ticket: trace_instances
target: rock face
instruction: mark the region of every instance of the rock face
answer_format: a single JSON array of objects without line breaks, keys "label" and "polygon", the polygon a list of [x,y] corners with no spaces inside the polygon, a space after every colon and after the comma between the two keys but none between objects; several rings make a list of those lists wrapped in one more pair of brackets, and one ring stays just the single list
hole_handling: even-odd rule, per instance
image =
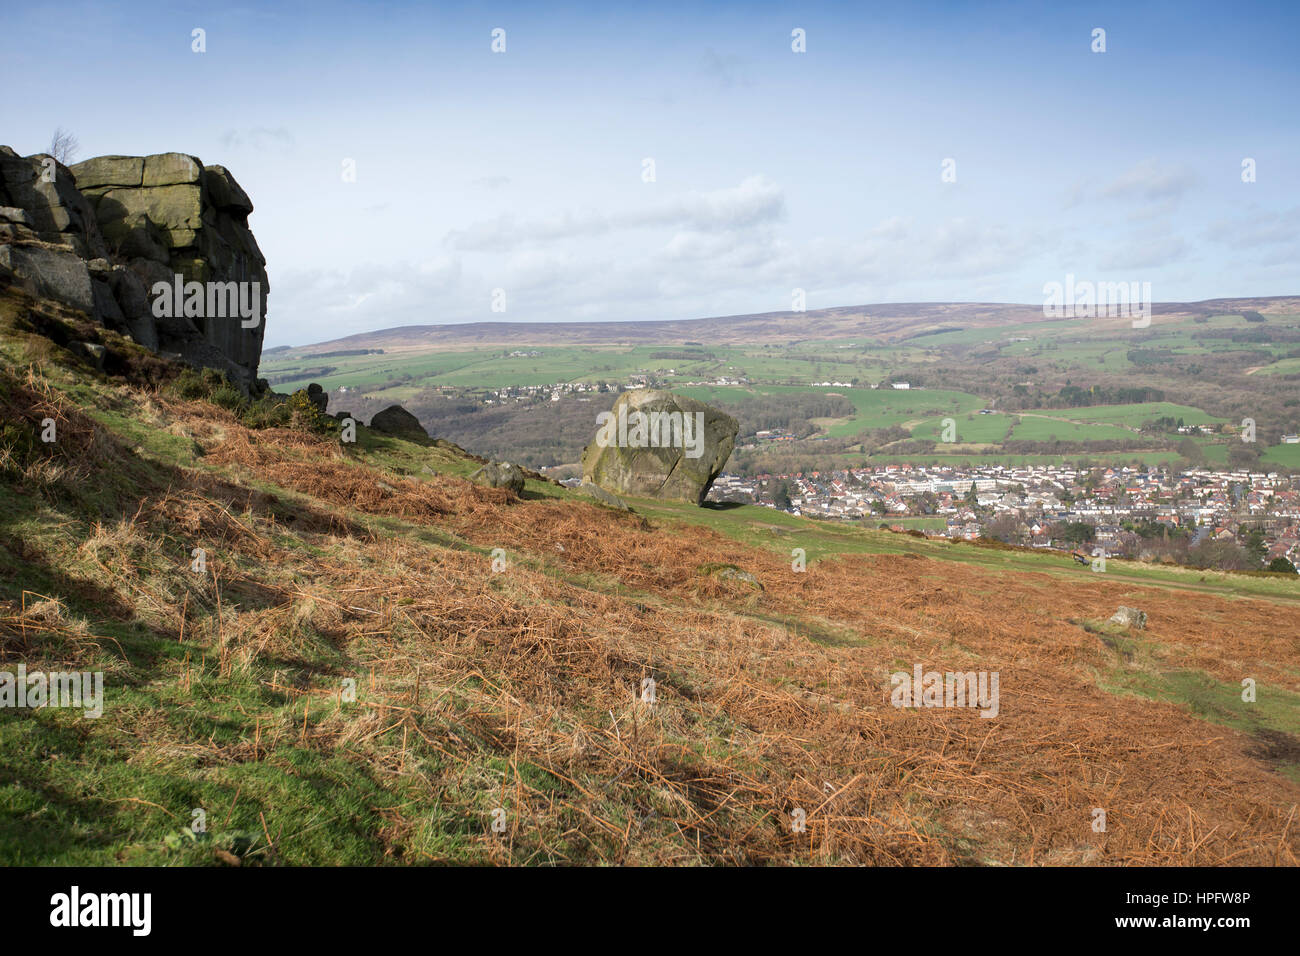
[{"label": "rock face", "polygon": [[649,497],[701,504],[730,455],[739,426],[736,420],[695,400],[660,390],[646,389],[626,392],[619,396],[612,411],[598,417],[598,429],[594,440],[584,448],[582,456],[582,480],[616,494]]},{"label": "rock face", "polygon": [[525,476],[523,470],[518,466],[508,462],[489,462],[469,476],[470,480],[478,484],[494,488],[506,488],[517,495],[521,495],[525,486]]},{"label": "rock face", "polygon": [[429,436],[416,417],[399,405],[392,405],[375,414],[368,425],[373,430],[398,436],[409,437],[428,438]]},{"label": "rock face", "polygon": [[[67,167],[42,154],[23,158],[8,147],[0,145],[0,266],[36,293],[85,311],[92,319],[153,350],[178,354],[192,365],[219,369],[246,390],[255,390],[264,333],[268,284],[264,258],[247,226],[252,203],[227,170],[220,166],[204,166],[199,158],[175,152],[142,157],[103,156]],[[179,274],[183,294],[170,310],[161,307],[155,283],[166,283],[174,292]],[[198,296],[184,283],[204,284]]]}]

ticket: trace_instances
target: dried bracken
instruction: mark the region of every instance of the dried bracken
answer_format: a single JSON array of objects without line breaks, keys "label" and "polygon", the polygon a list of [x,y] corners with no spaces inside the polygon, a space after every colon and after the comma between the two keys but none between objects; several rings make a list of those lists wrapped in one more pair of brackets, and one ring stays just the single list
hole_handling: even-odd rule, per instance
[{"label": "dried bracken", "polygon": [[[1296,783],[1279,773],[1250,735],[1199,719],[1173,703],[1108,692],[1100,676],[1122,665],[1114,652],[1078,623],[1132,602],[1149,613],[1148,638],[1162,649],[1146,666],[1195,668],[1233,684],[1244,674],[1296,692],[1294,606],[1045,574],[1001,574],[955,562],[900,556],[813,559],[802,574],[784,556],[698,528],[673,527],[575,500],[522,499],[444,475],[394,476],[322,439],[291,432],[253,432],[208,405],[168,404],[164,414],[207,442],[202,467],[177,470],[172,486],[145,496],[129,521],[94,528],[77,553],[132,614],[193,651],[173,679],[185,690],[237,677],[256,681],[279,707],[248,717],[253,730],[234,744],[184,737],[173,723],[144,721],[137,761],[182,753],[205,767],[264,761],[287,744],[361,760],[392,792],[478,810],[480,816],[443,822],[468,833],[478,859],[503,863],[758,864],[1294,864],[1300,845]],[[890,705],[890,674],[919,663],[927,669],[1000,672],[1000,713],[991,720],[968,708],[900,709]],[[36,660],[57,643],[73,649],[88,637],[41,604],[4,609],[0,622],[6,653]],[[381,814],[386,852],[407,860],[442,859],[416,839],[423,822],[396,801]],[[724,562],[755,575],[763,589],[697,570]],[[293,837],[268,829],[263,847],[271,857]],[[191,548],[208,549],[206,570],[193,571]],[[1106,809],[1107,829],[1093,832],[1094,808]]]}]

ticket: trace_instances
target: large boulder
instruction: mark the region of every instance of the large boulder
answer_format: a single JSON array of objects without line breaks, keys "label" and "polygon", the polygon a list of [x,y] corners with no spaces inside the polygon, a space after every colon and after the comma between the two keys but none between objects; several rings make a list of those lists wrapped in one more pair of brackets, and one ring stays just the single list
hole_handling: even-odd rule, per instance
[{"label": "large boulder", "polygon": [[368,425],[373,430],[401,437],[415,437],[428,439],[429,435],[415,416],[399,405],[392,405],[375,414]]},{"label": "large boulder", "polygon": [[647,389],[624,392],[617,400],[611,412],[599,415],[595,439],[582,450],[582,480],[618,495],[649,497],[701,504],[731,453],[739,426],[735,419],[700,402],[662,390]]}]

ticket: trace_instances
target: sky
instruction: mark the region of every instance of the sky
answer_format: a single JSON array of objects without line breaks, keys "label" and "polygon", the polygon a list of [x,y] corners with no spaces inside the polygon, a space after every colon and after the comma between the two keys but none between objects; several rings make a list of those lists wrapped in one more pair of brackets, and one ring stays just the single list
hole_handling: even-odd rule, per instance
[{"label": "sky", "polygon": [[[791,310],[798,288],[808,309],[885,302],[953,301],[1042,302],[1046,282],[1149,281],[1156,302],[1300,293],[1300,3],[653,3],[647,4],[29,3],[1,0],[7,43],[1,66],[0,141],[25,155],[45,151],[55,126],[75,133],[80,157],[182,151],[228,168],[255,202],[250,225],[267,259],[270,282],[266,345],[300,345],[393,326],[503,320],[520,322],[672,319]],[[205,51],[194,51],[193,30],[204,30]],[[1243,182],[1243,161],[1253,160],[1254,182]]]}]

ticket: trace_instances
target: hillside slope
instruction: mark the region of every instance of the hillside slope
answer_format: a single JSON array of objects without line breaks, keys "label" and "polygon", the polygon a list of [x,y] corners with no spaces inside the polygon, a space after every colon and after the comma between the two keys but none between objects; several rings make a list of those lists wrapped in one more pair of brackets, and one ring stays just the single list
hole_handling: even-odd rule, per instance
[{"label": "hillside slope", "polygon": [[[313,864],[434,863],[1295,864],[1300,846],[1300,701],[1294,584],[1127,568],[1093,576],[1061,560],[825,526],[751,507],[712,511],[635,501],[636,513],[611,512],[549,484],[530,482],[523,500],[464,480],[475,464],[444,448],[361,432],[354,446],[312,427],[250,427],[248,409],[217,384],[196,398],[178,371],[123,340],[12,294],[0,301],[0,669],[103,671],[106,703],[98,720],[69,709],[0,709],[0,864]],[[970,708],[899,709],[890,705],[890,673],[923,669],[1000,672],[1000,712],[989,720]],[[61,343],[100,335],[118,377],[108,378]],[[1148,628],[1131,633],[1100,623],[1122,603],[1148,612]],[[1258,704],[1241,702],[1240,681],[1257,681]],[[792,548],[807,550],[807,572],[793,570]],[[57,441],[39,441],[45,419],[55,420]]]}]

